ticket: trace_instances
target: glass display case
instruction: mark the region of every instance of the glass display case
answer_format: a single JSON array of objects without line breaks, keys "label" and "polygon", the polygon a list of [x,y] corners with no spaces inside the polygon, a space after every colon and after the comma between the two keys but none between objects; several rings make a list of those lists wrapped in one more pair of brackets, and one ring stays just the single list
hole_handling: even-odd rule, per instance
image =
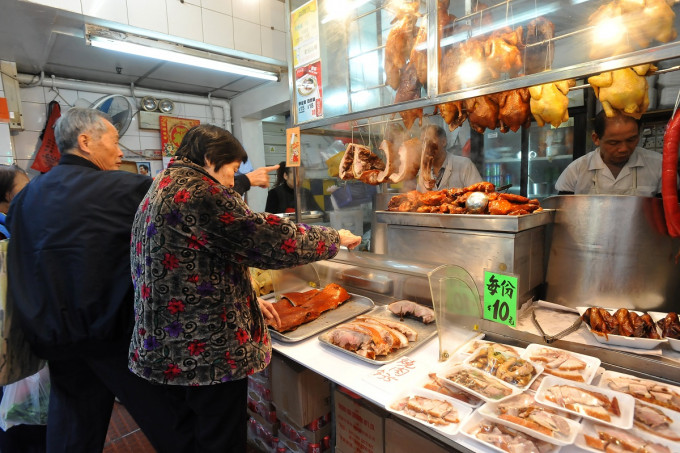
[{"label": "glass display case", "polygon": [[[483,179],[499,186],[511,184],[510,192],[540,199],[555,194],[554,182],[571,161],[592,149],[590,122],[599,105],[587,78],[621,68],[655,62],[660,71],[646,76],[645,110],[666,109],[644,115],[640,146],[659,150],[663,129],[680,88],[679,58],[680,46],[677,36],[679,3],[665,0],[559,0],[547,3],[530,0],[479,1],[475,0],[440,0],[418,1],[396,0],[289,0],[293,56],[307,55],[307,59],[291,59],[290,77],[293,124],[301,126],[303,148],[306,142],[322,157],[315,170],[309,171],[303,185],[320,188],[325,220],[335,226],[361,223],[363,234],[369,231],[374,210],[385,209],[391,195],[416,188],[414,179],[367,184],[357,179],[342,180],[337,171],[347,143],[362,144],[384,162],[389,157],[381,145],[384,139],[398,133],[402,142],[423,138],[427,125],[437,125],[445,131],[447,154],[469,158]],[[547,105],[564,102],[557,119],[529,112],[529,97],[540,86],[550,87]],[[318,71],[318,90],[311,95],[300,88],[315,64]],[[314,32],[300,35],[301,13],[313,7]],[[299,113],[311,105],[317,106],[312,115]]]}]

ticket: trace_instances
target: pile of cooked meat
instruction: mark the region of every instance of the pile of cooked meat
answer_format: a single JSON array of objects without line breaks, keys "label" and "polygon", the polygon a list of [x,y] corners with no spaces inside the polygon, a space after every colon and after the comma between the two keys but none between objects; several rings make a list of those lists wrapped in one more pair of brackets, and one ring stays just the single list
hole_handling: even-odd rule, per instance
[{"label": "pile of cooked meat", "polygon": [[653,321],[651,317],[648,313],[641,315],[623,308],[617,310],[613,315],[606,309],[597,307],[590,307],[582,315],[583,320],[589,325],[592,332],[601,336],[612,335],[619,335],[629,337],[656,339],[660,338]]},{"label": "pile of cooked meat", "polygon": [[305,292],[296,292],[284,293],[279,301],[273,304],[274,308],[280,316],[281,323],[278,327],[270,326],[280,332],[285,332],[293,330],[303,324],[318,318],[323,312],[337,308],[341,304],[351,298],[350,294],[343,288],[337,284],[331,283],[326,286],[323,290],[312,289]]},{"label": "pile of cooked meat", "polygon": [[[328,342],[356,354],[369,359],[374,359],[379,356],[384,356],[408,346],[410,342],[418,341],[418,332],[413,328],[397,319],[392,320],[381,316],[371,316],[365,315],[357,317],[353,321],[338,325],[325,334]],[[417,319],[426,324],[434,321],[434,313],[432,309],[411,301],[403,300],[388,305],[388,310],[402,320],[406,316]]]},{"label": "pile of cooked meat", "polygon": [[443,189],[438,191],[432,191],[421,193],[416,190],[393,196],[388,204],[388,211],[405,212],[436,213],[465,214],[471,213],[466,205],[467,199],[473,192],[484,192],[488,198],[488,203],[486,209],[475,213],[497,215],[523,215],[542,210],[538,201],[519,195],[495,192],[495,186],[487,182],[480,182],[464,188]]}]

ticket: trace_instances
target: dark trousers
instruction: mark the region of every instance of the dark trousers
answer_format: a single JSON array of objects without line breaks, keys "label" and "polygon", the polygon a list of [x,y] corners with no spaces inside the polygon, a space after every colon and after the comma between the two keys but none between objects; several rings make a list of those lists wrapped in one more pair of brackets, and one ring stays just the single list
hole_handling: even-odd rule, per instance
[{"label": "dark trousers", "polygon": [[127,353],[106,357],[81,357],[74,359],[49,361],[51,385],[47,430],[47,453],[97,453],[102,451],[116,395],[140,427],[158,453],[186,451],[188,439],[171,429],[177,424],[179,412],[172,405],[166,390],[167,386],[154,385],[130,372],[127,367]]},{"label": "dark trousers", "polygon": [[168,386],[174,407],[181,407],[182,411],[175,431],[184,437],[193,439],[192,447],[182,452],[191,453],[243,453],[247,451],[247,378],[239,380],[215,385],[201,386]]}]

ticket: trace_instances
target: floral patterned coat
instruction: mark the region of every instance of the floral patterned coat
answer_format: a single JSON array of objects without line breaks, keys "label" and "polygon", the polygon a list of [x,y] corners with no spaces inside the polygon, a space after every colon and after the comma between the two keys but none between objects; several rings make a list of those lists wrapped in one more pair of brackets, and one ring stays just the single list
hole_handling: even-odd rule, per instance
[{"label": "floral patterned coat", "polygon": [[152,382],[174,385],[209,385],[243,378],[267,367],[271,357],[271,340],[251,283],[248,267],[271,269],[291,267],[334,257],[339,249],[339,234],[333,229],[296,223],[271,214],[253,212],[233,189],[222,186],[201,167],[186,160],[177,160],[156,178],[138,209],[133,225],[131,245],[131,264],[135,295],[135,326],[130,346],[129,365],[132,372]]}]

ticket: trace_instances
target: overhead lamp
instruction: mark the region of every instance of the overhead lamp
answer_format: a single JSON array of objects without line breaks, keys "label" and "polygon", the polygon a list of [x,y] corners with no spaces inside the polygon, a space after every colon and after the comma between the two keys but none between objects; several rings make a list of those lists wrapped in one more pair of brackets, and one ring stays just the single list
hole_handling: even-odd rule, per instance
[{"label": "overhead lamp", "polygon": [[[254,67],[256,63],[248,62],[253,66],[244,66],[240,64],[238,59],[184,46],[174,43],[152,39],[127,33],[111,30],[101,27],[87,24],[85,36],[87,44],[92,46],[150,58],[230,73],[272,81],[279,81],[279,74],[273,71]],[[261,64],[261,66],[273,66]]]}]

